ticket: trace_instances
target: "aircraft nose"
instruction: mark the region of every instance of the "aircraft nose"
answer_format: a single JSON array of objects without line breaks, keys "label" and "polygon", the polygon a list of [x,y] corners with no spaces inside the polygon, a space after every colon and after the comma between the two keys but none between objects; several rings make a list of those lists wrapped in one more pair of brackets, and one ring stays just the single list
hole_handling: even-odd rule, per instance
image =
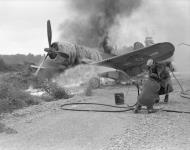
[{"label": "aircraft nose", "polygon": [[48,48],[44,48],[45,53],[46,52],[49,52],[51,50]]},{"label": "aircraft nose", "polygon": [[47,55],[51,58],[49,59],[55,59],[57,55],[57,52],[56,54],[54,48],[46,48],[43,50],[49,54]]}]

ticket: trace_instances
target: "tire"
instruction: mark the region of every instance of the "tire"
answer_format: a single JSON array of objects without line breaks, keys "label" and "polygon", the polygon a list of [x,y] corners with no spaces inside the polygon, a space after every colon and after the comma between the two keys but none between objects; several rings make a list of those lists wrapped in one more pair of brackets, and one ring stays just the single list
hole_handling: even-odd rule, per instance
[{"label": "tire", "polygon": [[94,77],[90,79],[89,82],[92,88],[95,89],[99,88],[100,86],[100,78],[96,77]]}]

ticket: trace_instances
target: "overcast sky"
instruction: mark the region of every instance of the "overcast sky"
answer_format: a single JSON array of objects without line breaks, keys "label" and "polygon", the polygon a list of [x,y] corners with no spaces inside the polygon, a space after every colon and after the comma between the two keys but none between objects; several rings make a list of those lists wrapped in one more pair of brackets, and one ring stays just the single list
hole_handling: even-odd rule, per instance
[{"label": "overcast sky", "polygon": [[[48,45],[47,40],[46,26],[46,22],[49,18],[51,20],[53,33],[53,41],[59,40],[60,33],[59,26],[65,19],[70,17],[74,14],[74,10],[71,11],[68,7],[67,2],[70,0],[0,0],[0,54],[17,54],[15,53],[26,54],[30,53],[37,54],[44,54],[43,49]],[[133,39],[141,40],[142,41],[146,35],[153,36],[156,42],[167,40],[172,42],[175,44],[182,42],[190,43],[190,0],[144,0],[145,2],[141,9],[140,9],[129,18],[125,19],[124,26],[117,30],[118,32],[123,33],[120,37],[122,37],[118,43],[122,43],[123,40],[128,41],[128,45],[132,45]],[[128,30],[126,30],[126,26],[128,26]]]},{"label": "overcast sky", "polygon": [[46,24],[46,20],[50,19],[52,23],[53,36],[53,40],[57,40],[58,36],[58,32],[57,30],[58,26],[64,19],[67,14],[65,14],[64,6],[64,2],[60,0],[0,0],[0,44],[0,54],[5,54],[24,53],[22,54],[32,53],[36,54],[43,53],[43,48],[48,45],[47,41]]}]

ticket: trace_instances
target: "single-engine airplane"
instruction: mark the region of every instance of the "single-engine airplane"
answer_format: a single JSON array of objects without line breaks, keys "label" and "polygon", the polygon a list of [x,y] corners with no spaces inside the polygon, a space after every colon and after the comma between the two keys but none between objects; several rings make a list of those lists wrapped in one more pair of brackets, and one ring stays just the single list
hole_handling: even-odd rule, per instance
[{"label": "single-engine airplane", "polygon": [[[57,42],[51,43],[52,39],[52,33],[50,21],[49,19],[47,22],[47,32],[49,47],[44,49],[47,53],[43,60],[39,66],[33,66],[35,65],[31,66],[38,69],[37,70],[35,74],[37,75],[40,69],[43,68],[50,68],[48,67],[60,68],[60,67],[64,70],[68,68],[82,63],[103,66],[110,67],[115,69],[116,71],[106,73],[102,73],[100,76],[109,78],[116,79],[121,75],[125,74],[124,76],[128,79],[137,76],[142,73],[143,73],[147,60],[151,58],[152,59],[158,62],[166,61],[172,57],[174,53],[175,49],[175,47],[170,43],[169,42],[159,43],[146,47],[141,47],[137,50],[131,52],[116,56],[111,54],[103,53],[95,49],[90,49],[86,47],[75,44],[69,43],[66,42],[62,43]],[[47,62],[48,66],[44,66],[44,61],[48,58]]]}]

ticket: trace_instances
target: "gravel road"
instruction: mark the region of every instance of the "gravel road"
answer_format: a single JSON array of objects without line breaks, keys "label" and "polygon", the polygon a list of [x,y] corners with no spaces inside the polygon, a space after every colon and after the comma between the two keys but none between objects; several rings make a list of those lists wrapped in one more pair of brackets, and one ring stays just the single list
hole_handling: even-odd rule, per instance
[{"label": "gravel road", "polygon": [[[107,87],[99,89],[93,91],[92,97],[76,96],[68,100],[62,100],[45,103],[16,111],[11,114],[5,114],[1,116],[0,127],[0,150],[70,150],[149,150],[188,150],[190,146],[190,114],[168,113],[170,112],[159,111],[153,114],[148,114],[144,109],[140,114],[135,114],[131,111],[119,113],[106,113],[84,112],[75,112],[65,111],[60,108],[62,104],[70,102],[95,102],[109,104],[115,104],[114,97],[114,93],[119,92],[125,92],[125,103],[130,105],[136,103],[137,92],[135,88],[131,87],[129,89],[123,86],[115,86],[111,87]],[[161,103],[155,106],[155,108],[162,108],[176,110],[190,111],[190,100],[179,97],[179,89],[175,87],[176,91],[171,94],[169,103],[167,104],[162,103],[163,96],[161,99]],[[76,108],[100,109],[95,106],[72,106]]]}]

